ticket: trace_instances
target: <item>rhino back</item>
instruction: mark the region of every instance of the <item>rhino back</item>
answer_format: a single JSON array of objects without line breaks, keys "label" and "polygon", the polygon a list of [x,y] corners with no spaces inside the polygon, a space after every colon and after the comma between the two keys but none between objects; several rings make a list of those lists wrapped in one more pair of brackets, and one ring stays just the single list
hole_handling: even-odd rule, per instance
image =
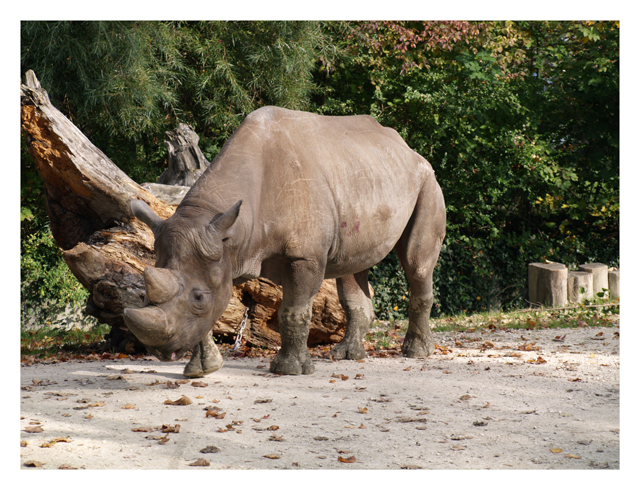
[{"label": "rhino back", "polygon": [[264,107],[249,115],[185,198],[180,207],[208,208],[212,213],[223,212],[240,199],[243,203],[240,215],[243,236],[240,253],[243,261],[257,267],[263,261],[275,256],[294,258],[326,257],[327,277],[336,277],[354,268],[367,267],[383,258],[397,242],[412,213],[421,190],[427,181],[435,181],[430,163],[409,148],[396,131],[383,127],[369,116],[324,116],[272,107]]}]

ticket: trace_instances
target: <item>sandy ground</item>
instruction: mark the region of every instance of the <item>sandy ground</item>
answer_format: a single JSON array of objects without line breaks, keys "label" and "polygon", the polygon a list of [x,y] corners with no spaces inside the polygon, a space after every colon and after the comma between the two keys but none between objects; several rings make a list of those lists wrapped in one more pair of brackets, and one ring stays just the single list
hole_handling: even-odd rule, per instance
[{"label": "sandy ground", "polygon": [[[427,360],[371,356],[362,361],[315,360],[315,374],[306,376],[277,376],[268,372],[268,359],[227,359],[223,369],[199,380],[185,380],[182,375],[185,362],[161,363],[151,357],[139,360],[75,361],[21,367],[20,467],[27,471],[62,468],[95,469],[616,469],[620,468],[620,385],[619,328],[579,328],[575,329],[436,334],[436,344],[446,346]],[[192,403],[185,405],[165,404],[185,398]]]}]

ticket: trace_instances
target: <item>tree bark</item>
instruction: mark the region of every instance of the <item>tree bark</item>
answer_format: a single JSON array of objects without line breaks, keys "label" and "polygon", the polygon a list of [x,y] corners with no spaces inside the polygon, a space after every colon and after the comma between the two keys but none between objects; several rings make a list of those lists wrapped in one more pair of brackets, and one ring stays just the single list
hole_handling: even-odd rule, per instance
[{"label": "tree bark", "polygon": [[620,283],[619,270],[612,270],[608,272],[609,295],[610,299],[615,299],[620,297]]},{"label": "tree bark", "polygon": [[534,305],[555,306],[559,307],[567,305],[567,276],[568,270],[563,264],[555,263],[530,263],[528,266],[529,284],[529,301]]},{"label": "tree bark", "polygon": [[579,303],[586,299],[591,299],[593,295],[593,276],[591,273],[583,271],[569,271],[567,278],[567,289],[568,301],[572,303]]},{"label": "tree bark", "polygon": [[608,278],[608,268],[605,264],[599,263],[589,263],[577,266],[580,271],[588,272],[593,275],[593,291],[592,298],[598,298],[598,293],[604,292],[603,298],[609,298],[608,291],[609,287]]},{"label": "tree bark", "polygon": [[[101,322],[112,326],[111,343],[118,349],[142,347],[126,329],[122,315],[124,308],[142,306],[146,292],[142,274],[145,267],[155,263],[153,234],[150,229],[131,214],[129,204],[132,199],[144,200],[164,220],[172,215],[177,206],[156,198],[154,194],[177,204],[187,191],[179,182],[188,182],[188,174],[195,175],[200,167],[186,171],[172,180],[167,176],[166,181],[183,187],[147,184],[153,193],[137,184],[125,174],[50,102],[47,93],[40,85],[33,72],[26,73],[26,84],[21,85],[21,125],[28,137],[29,151],[35,161],[37,170],[44,183],[48,213],[55,242],[63,251],[63,257],[72,272],[90,293],[86,311]],[[212,328],[215,336],[228,337],[236,335],[247,307],[249,311],[244,337],[248,343],[258,346],[271,346],[279,343],[279,337],[276,311],[282,299],[281,288],[265,279],[257,279],[235,287],[232,298],[224,314]],[[342,340],[347,320],[340,305],[334,281],[325,281],[314,303],[309,345]],[[190,149],[183,147],[179,153],[193,155],[201,154],[195,139],[182,127],[177,138],[185,145],[188,139],[193,145]],[[173,142],[167,145],[177,148]]]},{"label": "tree bark", "polygon": [[166,137],[165,142],[169,155],[168,160],[168,169],[158,178],[158,184],[166,184],[191,187],[209,164],[198,145],[199,137],[188,124],[183,123],[179,123],[178,128],[165,133]]}]

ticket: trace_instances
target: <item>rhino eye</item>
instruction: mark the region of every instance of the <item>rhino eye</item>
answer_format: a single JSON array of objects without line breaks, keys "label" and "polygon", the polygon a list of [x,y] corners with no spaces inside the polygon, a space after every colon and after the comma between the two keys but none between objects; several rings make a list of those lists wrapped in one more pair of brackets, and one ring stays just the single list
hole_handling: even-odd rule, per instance
[{"label": "rhino eye", "polygon": [[210,292],[201,290],[193,290],[190,295],[190,302],[193,308],[197,310],[201,310],[208,304],[210,296]]}]

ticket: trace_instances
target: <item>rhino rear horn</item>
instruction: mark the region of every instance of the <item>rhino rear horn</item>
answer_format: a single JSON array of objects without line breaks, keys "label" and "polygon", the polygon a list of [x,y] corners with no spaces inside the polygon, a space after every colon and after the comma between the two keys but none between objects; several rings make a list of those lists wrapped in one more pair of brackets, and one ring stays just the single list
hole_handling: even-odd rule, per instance
[{"label": "rhino rear horn", "polygon": [[145,267],[144,277],[147,293],[150,303],[157,305],[165,303],[173,298],[180,291],[180,283],[174,272],[168,269],[151,267]]},{"label": "rhino rear horn", "polygon": [[161,218],[157,216],[147,203],[139,200],[132,200],[130,204],[131,211],[134,216],[149,226],[156,236],[158,226],[164,221]]},{"label": "rhino rear horn", "polygon": [[228,235],[228,231],[235,222],[237,220],[242,202],[242,199],[235,204],[227,211],[223,214],[215,218],[210,222],[209,227],[210,229],[214,229],[216,233],[220,235],[224,238]]}]

